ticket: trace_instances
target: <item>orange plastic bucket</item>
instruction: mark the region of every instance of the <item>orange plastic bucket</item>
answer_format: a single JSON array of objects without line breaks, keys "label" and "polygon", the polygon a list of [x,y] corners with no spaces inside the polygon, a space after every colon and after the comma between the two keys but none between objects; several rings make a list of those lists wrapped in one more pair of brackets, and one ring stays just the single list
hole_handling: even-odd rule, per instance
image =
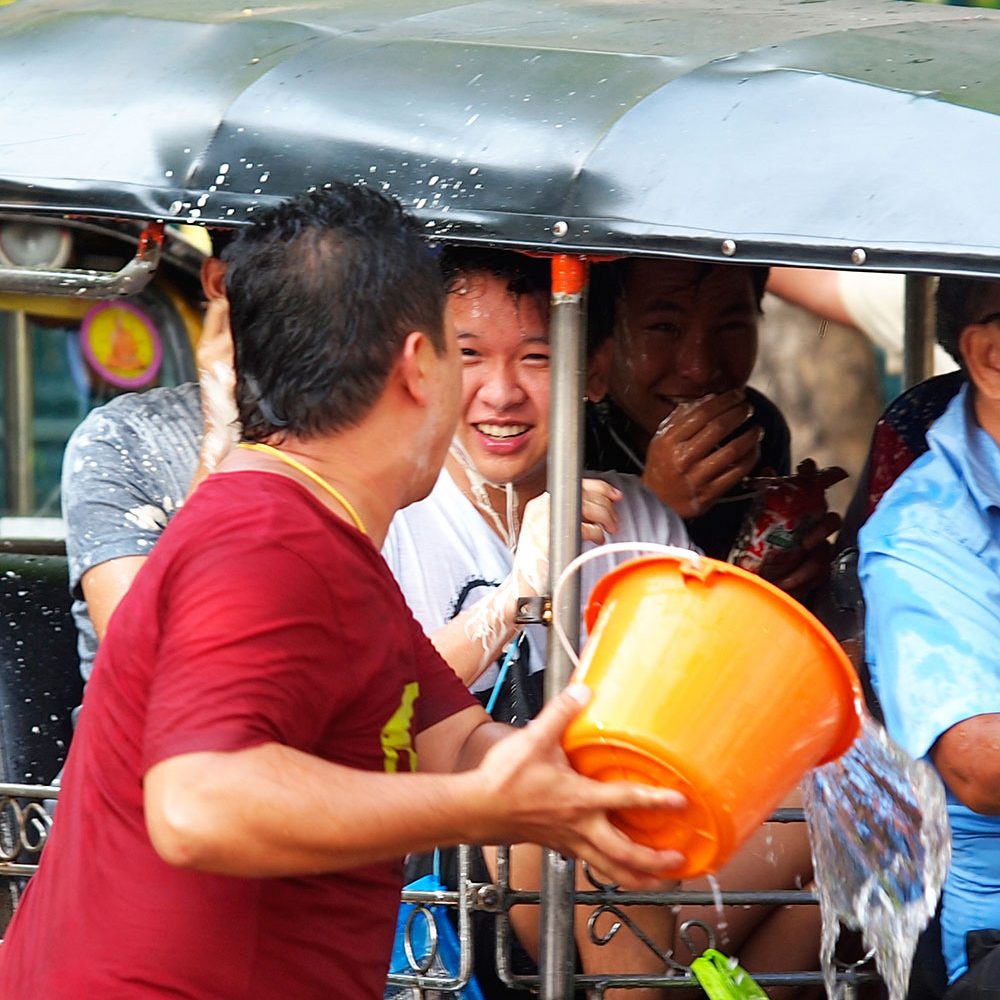
[{"label": "orange plastic bucket", "polygon": [[717,559],[659,556],[628,560],[597,581],[585,612],[589,637],[573,678],[593,689],[592,701],[566,730],[562,743],[574,769],[599,780],[626,780],[675,788],[689,799],[684,811],[636,810],[615,813],[611,819],[636,842],[683,851],[688,863],[675,877],[686,878],[719,869],[811,768],[836,758],[852,744],[859,730],[862,695],[855,669],[830,633],[796,601],[760,578]]}]

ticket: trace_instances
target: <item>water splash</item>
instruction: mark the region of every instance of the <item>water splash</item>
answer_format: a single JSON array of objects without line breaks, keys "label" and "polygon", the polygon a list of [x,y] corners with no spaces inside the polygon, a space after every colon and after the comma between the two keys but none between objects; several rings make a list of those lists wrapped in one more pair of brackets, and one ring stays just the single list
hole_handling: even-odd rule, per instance
[{"label": "water splash", "polygon": [[821,959],[828,997],[839,997],[832,957],[841,925],[862,932],[865,947],[874,951],[877,967],[888,989],[890,1000],[904,1000],[917,938],[934,913],[950,860],[950,837],[944,789],[935,771],[926,761],[915,761],[893,742],[880,724],[866,717],[858,740],[842,757],[811,772],[803,783],[805,808],[822,917]]},{"label": "water splash", "polygon": [[721,886],[716,877],[709,872],[706,876],[712,893],[717,918],[715,926],[715,932],[721,946],[725,946],[729,944],[728,931],[728,923],[724,906]]}]

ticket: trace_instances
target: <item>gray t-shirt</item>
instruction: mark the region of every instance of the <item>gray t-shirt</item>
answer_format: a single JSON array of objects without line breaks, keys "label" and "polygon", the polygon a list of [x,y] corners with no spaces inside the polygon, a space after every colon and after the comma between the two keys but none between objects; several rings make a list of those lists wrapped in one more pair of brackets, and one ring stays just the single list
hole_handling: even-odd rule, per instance
[{"label": "gray t-shirt", "polygon": [[72,434],[64,454],[62,477],[62,501],[74,618],[79,632],[78,646],[83,677],[89,679],[98,643],[79,581],[94,566],[124,556],[148,555],[167,522],[185,502],[197,465],[203,424],[198,384],[189,383],[173,388],[158,388],[139,394],[125,394],[92,411]]}]

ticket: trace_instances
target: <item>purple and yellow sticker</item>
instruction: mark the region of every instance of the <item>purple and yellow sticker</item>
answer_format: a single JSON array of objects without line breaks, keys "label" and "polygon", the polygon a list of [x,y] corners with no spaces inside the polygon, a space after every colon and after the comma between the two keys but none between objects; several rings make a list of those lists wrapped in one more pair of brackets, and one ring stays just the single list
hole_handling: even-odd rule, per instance
[{"label": "purple and yellow sticker", "polygon": [[84,317],[80,335],[83,355],[95,373],[112,385],[126,389],[136,389],[147,386],[156,379],[162,360],[162,340],[151,317],[139,308],[121,301],[97,303]]}]

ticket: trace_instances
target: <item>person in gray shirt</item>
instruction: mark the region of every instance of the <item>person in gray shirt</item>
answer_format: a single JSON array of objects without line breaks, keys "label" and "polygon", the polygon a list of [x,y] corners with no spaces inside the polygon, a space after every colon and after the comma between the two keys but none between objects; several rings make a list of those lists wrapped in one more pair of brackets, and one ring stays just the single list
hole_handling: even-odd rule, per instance
[{"label": "person in gray shirt", "polygon": [[64,454],[62,474],[62,503],[74,620],[77,626],[80,669],[85,681],[89,679],[97,649],[112,613],[168,522],[197,485],[227,453],[238,436],[232,392],[232,346],[224,288],[225,265],[214,256],[203,263],[202,284],[209,302],[197,351],[199,382],[123,395],[92,411],[72,434]]}]

